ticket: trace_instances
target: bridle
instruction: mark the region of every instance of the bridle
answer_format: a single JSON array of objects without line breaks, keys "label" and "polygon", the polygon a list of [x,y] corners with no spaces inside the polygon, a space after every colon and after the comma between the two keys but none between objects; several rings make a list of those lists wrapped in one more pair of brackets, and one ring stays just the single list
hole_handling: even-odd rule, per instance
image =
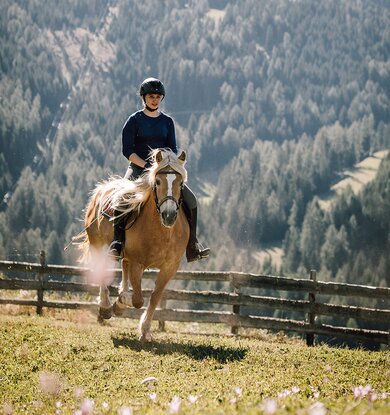
[{"label": "bridle", "polygon": [[[158,212],[161,213],[160,210],[161,207],[166,201],[171,200],[175,203],[176,207],[178,211],[183,201],[183,196],[182,191],[184,184],[182,182],[180,190],[180,196],[179,200],[177,200],[172,196],[167,195],[160,201],[158,200],[157,193],[157,189],[156,182],[153,186],[153,188],[154,198],[156,206]],[[181,174],[176,171],[172,169],[173,170],[161,170],[156,173],[156,176],[160,174]]]}]

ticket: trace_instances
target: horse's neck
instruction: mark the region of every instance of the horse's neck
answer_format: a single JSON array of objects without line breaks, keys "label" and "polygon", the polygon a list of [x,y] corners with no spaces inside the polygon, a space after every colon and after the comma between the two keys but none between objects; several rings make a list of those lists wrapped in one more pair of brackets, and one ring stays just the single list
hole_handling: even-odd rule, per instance
[{"label": "horse's neck", "polygon": [[149,197],[144,204],[143,209],[142,208],[144,215],[148,217],[148,221],[154,225],[152,226],[157,226],[157,225],[163,228],[156,205],[153,194],[153,192],[151,192]]}]

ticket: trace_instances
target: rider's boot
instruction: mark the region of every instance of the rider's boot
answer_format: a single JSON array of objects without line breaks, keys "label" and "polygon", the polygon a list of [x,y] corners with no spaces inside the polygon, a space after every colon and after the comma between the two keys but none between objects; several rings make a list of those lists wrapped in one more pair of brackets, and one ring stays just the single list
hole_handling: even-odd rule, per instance
[{"label": "rider's boot", "polygon": [[109,255],[110,255],[118,259],[121,258],[122,251],[124,246],[125,238],[125,231],[126,219],[125,215],[119,216],[121,212],[115,210],[114,223],[114,235],[113,240],[109,248]]},{"label": "rider's boot", "polygon": [[186,250],[186,254],[187,262],[191,262],[208,257],[210,253],[210,249],[201,245],[198,241],[196,236],[197,220],[197,208],[194,208],[190,210],[185,209],[190,229],[190,235]]}]

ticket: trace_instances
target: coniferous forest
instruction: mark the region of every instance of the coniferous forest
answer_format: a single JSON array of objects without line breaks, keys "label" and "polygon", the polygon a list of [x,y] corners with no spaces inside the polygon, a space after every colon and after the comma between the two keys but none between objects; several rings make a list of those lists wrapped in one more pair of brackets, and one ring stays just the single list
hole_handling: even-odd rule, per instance
[{"label": "coniferous forest", "polygon": [[[325,208],[321,200],[342,177],[344,172],[363,160],[390,148],[390,4],[385,0],[238,0],[152,0],[145,2],[130,0],[53,0],[49,2],[34,0],[3,0],[0,5],[0,257],[4,259],[36,261],[40,250],[45,249],[49,263],[75,263],[78,254],[74,249],[62,250],[72,237],[82,230],[83,209],[95,184],[115,174],[123,175],[128,164],[121,153],[121,129],[127,117],[141,107],[137,89],[144,78],[154,76],[163,80],[167,92],[163,110],[175,118],[178,145],[188,152],[189,183],[200,199],[199,238],[212,248],[210,260],[182,266],[193,269],[230,270],[304,276],[312,268],[319,270],[319,279],[385,286],[390,286],[390,155],[384,156],[374,179],[356,192],[350,187],[333,196],[332,203]],[[278,266],[267,257],[260,262],[256,254],[273,245],[283,249],[282,261]]]}]

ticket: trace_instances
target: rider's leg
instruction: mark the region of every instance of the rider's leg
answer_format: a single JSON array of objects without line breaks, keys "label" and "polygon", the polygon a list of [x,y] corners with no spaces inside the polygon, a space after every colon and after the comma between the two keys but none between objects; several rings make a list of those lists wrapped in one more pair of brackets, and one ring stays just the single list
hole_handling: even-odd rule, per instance
[{"label": "rider's leg", "polygon": [[127,219],[126,215],[120,216],[121,212],[116,210],[114,214],[114,235],[112,243],[110,244],[109,251],[110,255],[112,255],[116,257],[120,257],[124,246],[125,239],[125,235],[126,219]]},{"label": "rider's leg", "polygon": [[[114,235],[112,243],[110,244],[109,251],[110,255],[117,257],[120,257],[124,247],[125,239],[125,231],[127,219],[127,215],[121,215],[120,217],[121,212],[115,209],[114,218]],[[130,180],[135,180],[144,173],[144,169],[143,169],[133,164],[131,166],[130,164],[125,176]]]},{"label": "rider's leg", "polygon": [[186,254],[187,261],[190,262],[200,259],[209,257],[210,252],[210,248],[204,247],[198,242],[196,234],[197,228],[197,201],[195,196],[188,186],[186,184],[183,189],[184,208],[189,224],[190,230],[190,234],[189,241],[187,245]]}]

